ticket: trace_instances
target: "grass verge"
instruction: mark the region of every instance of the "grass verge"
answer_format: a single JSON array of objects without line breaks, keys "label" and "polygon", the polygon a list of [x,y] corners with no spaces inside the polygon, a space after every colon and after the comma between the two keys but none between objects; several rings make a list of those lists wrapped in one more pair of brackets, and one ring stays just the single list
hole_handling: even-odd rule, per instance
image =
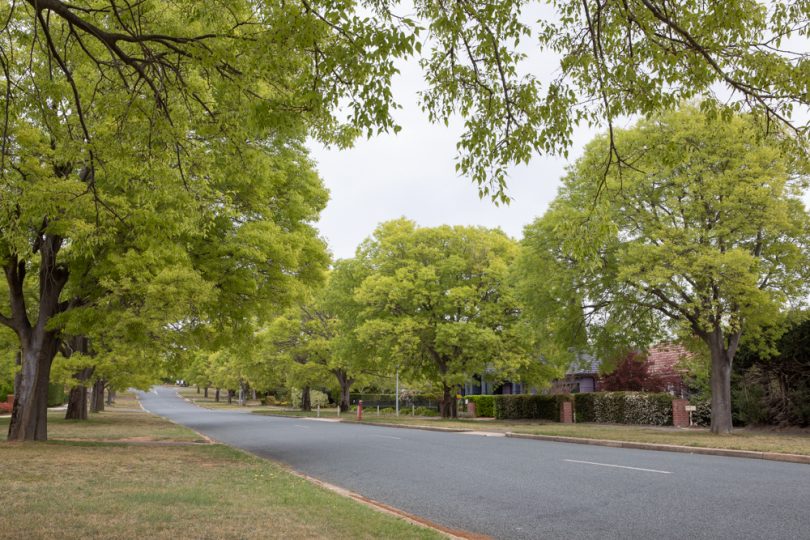
[{"label": "grass verge", "polygon": [[[277,465],[223,445],[213,444],[187,445],[200,438],[196,433],[123,404],[134,405],[132,398],[119,398],[117,407],[93,416],[88,422],[60,422],[54,415],[48,443],[0,443],[0,460],[3,464],[3,488],[0,493],[0,537],[52,538],[57,537],[162,538],[440,538],[438,534],[381,513],[298,478]],[[7,429],[8,417],[0,418],[0,429]],[[166,445],[174,440],[186,445]]]},{"label": "grass verge", "polygon": [[[377,415],[373,409],[363,415],[363,423],[380,423],[419,427],[463,429],[479,431],[509,432],[522,434],[560,436],[593,439],[712,448],[810,455],[810,430],[779,431],[775,429],[755,428],[737,428],[732,435],[714,435],[706,428],[681,429],[670,427],[593,424],[566,424],[525,420],[501,421],[490,419],[461,419],[451,420],[438,418],[384,415]],[[297,411],[263,410],[255,414],[276,414],[290,416],[314,416],[314,414]],[[354,421],[355,415],[347,413],[341,416],[342,420]],[[321,417],[335,416],[325,414],[322,410]]]}]

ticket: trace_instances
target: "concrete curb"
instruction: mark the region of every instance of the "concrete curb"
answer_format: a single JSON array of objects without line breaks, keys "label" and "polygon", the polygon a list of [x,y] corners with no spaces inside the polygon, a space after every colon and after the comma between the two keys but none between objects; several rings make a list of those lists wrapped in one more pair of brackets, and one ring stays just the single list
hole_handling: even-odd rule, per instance
[{"label": "concrete curb", "polygon": [[367,422],[360,420],[339,420],[343,423],[358,424],[369,426],[374,426],[409,429],[417,429],[427,431],[449,432],[454,433],[464,433],[474,431],[483,431],[481,430],[474,430],[462,428],[450,428],[430,426],[420,426],[378,422]]},{"label": "concrete curb", "polygon": [[590,439],[560,436],[536,435],[507,432],[506,437],[514,438],[601,446],[659,451],[663,451],[742,458],[771,460],[795,463],[810,464],[810,455],[787,454],[781,453],[711,448],[661,444],[597,439]]}]

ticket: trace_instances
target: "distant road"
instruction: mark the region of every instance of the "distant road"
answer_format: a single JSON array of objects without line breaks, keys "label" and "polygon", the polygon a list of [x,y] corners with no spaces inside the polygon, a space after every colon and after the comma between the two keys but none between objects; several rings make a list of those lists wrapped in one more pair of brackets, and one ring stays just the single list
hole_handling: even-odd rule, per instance
[{"label": "distant road", "polygon": [[810,539],[810,465],[747,459],[637,450],[385,427],[266,416],[199,408],[179,398],[174,389],[160,387],[139,396],[145,408],[222,442],[285,463],[296,470],[449,527],[505,538],[605,538]]}]

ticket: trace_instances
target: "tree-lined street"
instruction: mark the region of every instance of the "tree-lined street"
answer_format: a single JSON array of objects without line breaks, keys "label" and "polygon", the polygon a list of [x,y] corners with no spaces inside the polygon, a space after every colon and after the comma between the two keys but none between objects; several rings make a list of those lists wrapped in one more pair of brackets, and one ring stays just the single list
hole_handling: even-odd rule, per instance
[{"label": "tree-lined street", "polygon": [[462,433],[446,433],[206,410],[180,399],[173,388],[158,387],[140,396],[145,409],[192,428],[212,438],[282,462],[299,471],[449,527],[505,538],[803,538],[807,531],[806,501],[810,498],[810,467],[798,464],[533,441]]}]

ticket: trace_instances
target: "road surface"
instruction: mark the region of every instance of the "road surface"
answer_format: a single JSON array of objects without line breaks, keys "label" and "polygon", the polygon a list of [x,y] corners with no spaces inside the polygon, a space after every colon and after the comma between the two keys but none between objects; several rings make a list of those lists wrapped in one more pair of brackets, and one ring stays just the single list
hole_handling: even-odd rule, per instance
[{"label": "road surface", "polygon": [[200,408],[178,397],[174,388],[159,387],[140,396],[144,408],[220,441],[284,463],[301,472],[449,527],[508,539],[539,538],[810,539],[810,466],[792,463],[604,447],[456,433],[439,432],[256,415],[233,411],[217,411]]}]

